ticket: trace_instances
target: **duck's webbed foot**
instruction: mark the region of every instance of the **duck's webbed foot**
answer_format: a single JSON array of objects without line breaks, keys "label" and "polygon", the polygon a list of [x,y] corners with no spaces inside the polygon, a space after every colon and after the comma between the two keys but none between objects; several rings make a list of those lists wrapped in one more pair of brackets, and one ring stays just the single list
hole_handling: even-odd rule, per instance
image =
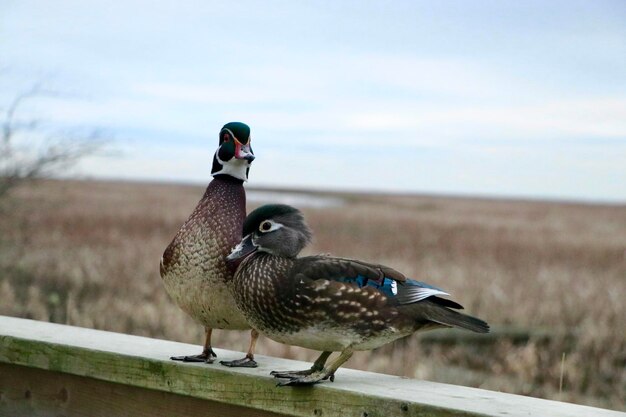
[{"label": "duck's webbed foot", "polygon": [[201,354],[188,356],[174,356],[170,357],[171,360],[187,362],[202,362],[212,364],[215,360],[217,356],[213,350],[211,346],[211,341],[212,329],[207,327],[205,329],[205,341],[203,351]]},{"label": "duck's webbed foot", "polygon": [[243,367],[254,368],[258,366],[257,362],[255,361],[253,356],[251,355],[246,355],[244,358],[236,360],[230,361],[220,361],[220,364],[230,367]]},{"label": "duck's webbed foot", "polygon": [[310,369],[298,371],[273,371],[269,373],[276,378],[281,378],[296,379],[305,376],[309,376],[315,372],[323,370],[325,363],[332,352],[324,351],[318,358],[314,363]]},{"label": "duck's webbed foot", "polygon": [[196,355],[182,356],[173,356],[169,358],[172,360],[186,362],[195,362],[197,363],[202,362],[210,364],[214,362],[217,356],[212,349],[213,348],[209,348],[204,350],[201,354]]},{"label": "duck's webbed foot", "polygon": [[241,359],[237,360],[229,361],[219,361],[222,365],[230,367],[241,367],[254,368],[258,366],[257,362],[254,359],[254,353],[256,344],[259,334],[255,329],[252,329],[250,343],[248,351],[245,357]]},{"label": "duck's webbed foot", "polygon": [[286,378],[290,379],[297,378],[302,376],[306,376],[310,375],[314,372],[316,372],[317,371],[312,368],[310,368],[310,369],[298,371],[274,371],[270,372],[270,375],[274,376],[276,378]]},{"label": "duck's webbed foot", "polygon": [[302,385],[312,385],[319,382],[329,379],[334,382],[334,372],[329,369],[321,369],[323,370],[310,372],[308,375],[295,376],[285,381],[278,382],[276,386]]}]

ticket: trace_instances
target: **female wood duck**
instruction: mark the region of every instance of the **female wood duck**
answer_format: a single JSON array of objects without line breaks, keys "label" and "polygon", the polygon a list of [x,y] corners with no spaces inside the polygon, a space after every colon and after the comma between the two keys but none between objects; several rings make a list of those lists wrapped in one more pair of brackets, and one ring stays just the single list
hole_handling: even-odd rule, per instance
[{"label": "female wood duck", "polygon": [[[354,351],[373,349],[417,331],[445,327],[458,327],[481,333],[489,332],[489,325],[482,320],[453,311],[463,307],[452,300],[439,297],[448,294],[436,287],[407,278],[399,272],[389,267],[355,260],[321,255],[297,258],[300,251],[310,242],[312,235],[299,210],[287,205],[266,205],[255,210],[244,220],[243,239],[227,258],[231,261],[241,261],[231,285],[231,290],[238,306],[253,327],[272,339],[282,343],[323,351],[310,370],[291,372],[271,372],[275,377],[287,379],[278,385],[313,384],[329,378],[333,381],[335,371],[350,358]],[[335,351],[341,352],[337,359],[325,367],[326,360]]]},{"label": "female wood duck", "polygon": [[[232,279],[236,269],[225,260],[231,249],[240,239],[245,213],[246,198],[243,182],[247,180],[250,164],[255,159],[250,144],[250,129],[245,123],[231,122],[222,127],[219,136],[219,147],[214,156],[212,170],[213,179],[193,212],[166,249],[161,259],[160,272],[166,290],[180,308],[205,327],[206,336],[202,353],[194,356],[175,356],[170,359],[183,361],[212,363],[217,358],[211,346],[212,329],[242,330],[251,328],[236,306],[225,283]],[[228,366],[238,366],[255,367],[254,349],[258,333],[252,329],[250,345],[246,357],[240,360],[222,363]]]}]

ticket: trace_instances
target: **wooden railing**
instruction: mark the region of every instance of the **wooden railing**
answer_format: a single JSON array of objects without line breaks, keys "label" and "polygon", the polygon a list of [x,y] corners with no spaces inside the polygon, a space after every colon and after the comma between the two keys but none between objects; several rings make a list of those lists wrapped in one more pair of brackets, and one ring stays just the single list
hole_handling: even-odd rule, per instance
[{"label": "wooden railing", "polygon": [[[259,367],[254,369],[228,368],[217,365],[178,363],[168,359],[171,354],[196,354],[199,346],[16,318],[0,316],[0,416],[243,416],[270,416],[281,415],[314,417],[439,416],[542,416],[595,417],[626,416],[620,412],[458,386],[416,380],[341,368],[334,383],[329,382],[310,387],[277,387],[269,372],[278,369],[305,369],[311,365],[303,362],[258,356]],[[241,353],[217,349],[219,357],[226,360],[239,358]]]}]

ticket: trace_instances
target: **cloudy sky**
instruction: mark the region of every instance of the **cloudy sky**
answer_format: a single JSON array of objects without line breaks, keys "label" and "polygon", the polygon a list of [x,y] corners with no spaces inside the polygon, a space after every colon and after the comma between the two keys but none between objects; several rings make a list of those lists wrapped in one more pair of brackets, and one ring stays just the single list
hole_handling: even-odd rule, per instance
[{"label": "cloudy sky", "polygon": [[617,201],[626,201],[626,1],[611,1],[215,1],[51,1],[3,0],[0,4],[0,106],[37,81],[64,95],[31,101],[22,110],[23,117],[37,116],[53,127],[104,127],[114,138],[110,145],[117,152],[84,160],[78,172],[88,177],[207,182],[220,126],[236,119],[252,125],[255,160],[249,184],[325,189],[396,191]]}]

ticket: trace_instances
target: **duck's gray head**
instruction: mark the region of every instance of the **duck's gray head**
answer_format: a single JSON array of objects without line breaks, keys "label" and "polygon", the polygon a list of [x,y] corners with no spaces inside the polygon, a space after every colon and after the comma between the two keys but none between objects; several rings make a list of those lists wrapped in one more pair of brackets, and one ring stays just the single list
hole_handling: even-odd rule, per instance
[{"label": "duck's gray head", "polygon": [[247,181],[250,165],[255,158],[252,150],[250,144],[251,139],[249,126],[240,122],[230,122],[223,126],[220,132],[219,139],[219,147],[214,156],[212,170],[212,176],[223,175],[227,175],[243,181]]},{"label": "duck's gray head", "polygon": [[294,258],[312,239],[311,231],[305,222],[302,213],[292,206],[280,204],[272,204],[259,207],[250,213],[245,220],[243,228],[243,239],[226,259],[233,261],[243,258],[256,251],[268,253],[283,257]]}]

